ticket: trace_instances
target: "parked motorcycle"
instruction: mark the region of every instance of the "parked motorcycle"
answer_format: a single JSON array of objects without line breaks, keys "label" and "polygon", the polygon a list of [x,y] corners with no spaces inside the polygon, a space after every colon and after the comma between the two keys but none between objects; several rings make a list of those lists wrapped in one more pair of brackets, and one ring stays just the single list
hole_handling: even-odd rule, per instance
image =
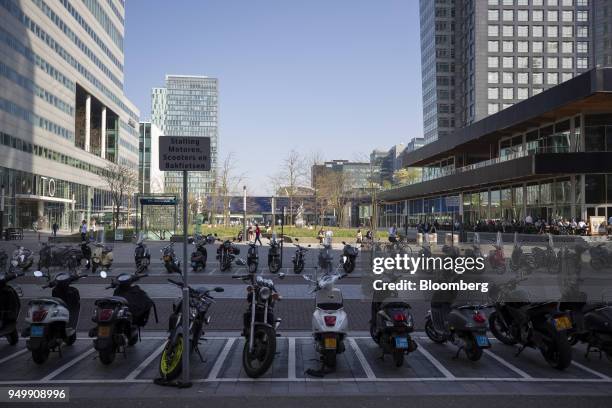
[{"label": "parked motorcycle", "polygon": [[199,239],[193,240],[192,238],[191,243],[195,246],[195,250],[191,254],[190,260],[191,262],[191,266],[194,272],[202,271],[205,269],[207,260],[207,253],[206,244],[208,242],[204,239]]},{"label": "parked motorcycle", "polygon": [[20,302],[19,298],[22,294],[21,288],[9,285],[9,282],[23,275],[23,272],[18,270],[5,272],[3,268],[0,271],[0,337],[6,337],[10,345],[15,345],[18,341],[17,320],[20,310]]},{"label": "parked motorcycle", "polygon": [[89,268],[91,263],[91,250],[86,242],[84,240],[80,247],[72,246],[56,246],[46,243],[42,243],[39,252],[38,270],[46,269],[48,274],[50,267],[60,267],[68,269],[71,272],[75,272],[79,264],[83,265],[84,267]]},{"label": "parked motorcycle", "polygon": [[[174,301],[172,308],[173,311],[169,318],[168,335],[167,341],[159,361],[159,371],[160,375],[164,381],[170,381],[178,378],[182,370],[182,358],[184,350],[183,333],[183,320],[182,309],[183,299],[180,297]],[[200,340],[204,333],[203,326],[209,324],[210,320],[208,313],[210,306],[214,303],[214,299],[209,292],[223,292],[224,288],[218,287],[210,289],[204,287],[196,288],[189,286],[189,292],[190,314],[188,320],[190,336],[190,354],[195,351],[203,363],[204,359],[199,349]],[[185,284],[168,278],[168,281],[182,289]]]},{"label": "parked motorcycle", "polygon": [[44,297],[30,300],[28,304],[28,310],[25,320],[29,325],[22,333],[23,337],[30,337],[26,342],[27,349],[31,351],[33,360],[36,364],[43,364],[48,358],[50,351],[57,351],[61,354],[61,344],[72,345],[76,340],[77,334],[76,330],[80,311],[80,295],[78,290],[71,284],[88,275],[75,273],[59,272],[53,277],[40,271],[35,271],[34,276],[39,277],[46,277],[48,282],[43,288],[52,288],[52,297]]},{"label": "parked motorcycle", "polygon": [[15,245],[16,247],[12,254],[10,262],[9,271],[15,273],[18,271],[26,272],[32,265],[34,260],[34,256],[32,251],[22,246]]},{"label": "parked motorcycle", "polygon": [[143,236],[140,236],[136,244],[134,252],[134,257],[136,269],[139,270],[142,268],[142,270],[146,270],[150,264],[150,253],[149,249],[145,244]]},{"label": "parked motorcycle", "polygon": [[532,253],[526,253],[523,251],[522,244],[519,242],[517,233],[515,233],[514,244],[512,253],[509,262],[509,266],[512,271],[516,272],[522,269],[528,274],[531,273],[536,266]]},{"label": "parked motorcycle", "polygon": [[349,244],[348,245],[345,241],[341,241],[344,246],[342,254],[344,262],[343,263],[343,268],[346,273],[351,273],[355,269],[356,263],[356,259],[359,253],[358,248]]},{"label": "parked motorcycle", "polygon": [[333,269],[332,241],[331,231],[327,231],[322,241],[318,256],[318,268],[324,273],[332,273]]},{"label": "parked motorcycle", "polygon": [[545,248],[535,247],[532,250],[534,262],[536,268],[542,268],[547,270],[547,272],[558,272],[560,264],[557,254],[554,248],[553,239],[551,234],[548,234],[549,239]]},{"label": "parked motorcycle", "polygon": [[570,365],[572,358],[571,347],[568,341],[568,331],[572,329],[572,322],[569,313],[559,310],[559,303],[554,301],[529,302],[527,293],[516,289],[518,284],[527,278],[513,279],[504,284],[491,286],[489,294],[494,301],[492,305],[494,310],[489,317],[489,326],[492,333],[498,340],[507,345],[521,344],[517,356],[526,348],[530,347],[538,349],[549,364],[556,369],[563,370]]},{"label": "parked motorcycle", "polygon": [[[410,310],[411,308],[410,304],[398,298],[398,292],[387,290],[385,291],[374,291],[371,305],[370,334],[373,340],[378,344],[382,351],[381,360],[387,354],[391,354],[396,367],[401,367],[404,362],[404,356],[416,350],[418,344],[411,338],[410,334],[414,329],[414,320]],[[384,279],[394,282],[401,278],[399,276],[384,274],[390,279]]]},{"label": "parked motorcycle", "polygon": [[224,240],[217,249],[217,253],[216,257],[219,261],[221,271],[225,271],[231,269],[232,263],[234,262],[235,258],[240,252],[239,248],[233,244],[233,242],[229,240]]},{"label": "parked motorcycle", "polygon": [[107,271],[111,268],[113,261],[113,248],[102,243],[96,242],[88,244],[93,246],[91,258],[91,272],[95,274],[99,267],[103,269],[103,270]]},{"label": "parked motorcycle", "polygon": [[[248,306],[243,316],[243,328],[242,335],[246,338],[242,356],[242,364],[247,375],[252,378],[257,378],[264,374],[271,366],[276,352],[276,330],[281,323],[281,318],[275,318],[274,311],[275,305],[281,298],[271,279],[265,279],[261,276],[251,273],[244,275],[232,276],[236,279],[241,279],[248,283],[247,290],[247,298]],[[245,261],[241,259],[236,261],[240,265],[246,265]],[[285,274],[280,273],[278,278],[283,279]]]},{"label": "parked motorcycle", "polygon": [[275,236],[270,240],[269,245],[270,247],[268,253],[268,266],[271,273],[277,273],[281,268],[281,249],[280,244]]},{"label": "parked motorcycle", "polygon": [[174,249],[174,241],[160,250],[162,254],[161,258],[168,273],[181,273],[181,262],[177,258]]},{"label": "parked motorcycle", "polygon": [[344,342],[347,336],[348,330],[348,317],[343,307],[343,298],[341,290],[335,286],[335,283],[347,275],[336,270],[333,274],[324,273],[319,276],[311,277],[305,274],[304,279],[314,284],[314,286],[310,293],[315,293],[315,308],[312,318],[312,326],[315,349],[320,356],[322,367],[320,370],[308,370],[309,375],[320,376],[327,372],[336,368],[337,355],[345,352],[345,346]]},{"label": "parked motorcycle", "polygon": [[256,273],[257,271],[259,262],[258,249],[255,243],[249,242],[249,247],[247,253],[247,260],[246,258],[247,267],[250,273]]},{"label": "parked motorcycle", "polygon": [[[108,365],[113,362],[117,352],[126,354],[126,347],[135,345],[140,338],[140,331],[147,323],[152,308],[157,322],[157,314],[154,301],[135,283],[143,277],[149,276],[144,271],[145,266],[142,264],[135,274],[123,273],[112,279],[111,284],[105,289],[114,289],[113,295],[95,300],[95,309],[92,321],[98,325],[89,331],[89,337],[96,337],[93,342],[102,363]],[[99,275],[103,278],[107,278],[107,273],[103,270]]]},{"label": "parked motorcycle", "polygon": [[295,237],[296,245],[295,243],[296,248],[296,252],[292,258],[292,262],[294,266],[293,270],[295,274],[300,274],[304,270],[305,264],[305,257],[307,252],[310,245],[308,245],[308,248],[303,246],[299,245],[299,239]]},{"label": "parked motorcycle", "polygon": [[499,240],[493,244],[493,249],[488,252],[486,259],[488,264],[492,271],[494,271],[501,275],[505,273],[506,269],[506,260],[504,252],[503,243]]}]

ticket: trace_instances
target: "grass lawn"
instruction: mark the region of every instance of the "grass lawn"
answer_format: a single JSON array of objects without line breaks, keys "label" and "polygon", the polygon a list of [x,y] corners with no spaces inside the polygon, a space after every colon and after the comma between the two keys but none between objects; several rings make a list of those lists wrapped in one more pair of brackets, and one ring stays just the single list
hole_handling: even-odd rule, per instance
[{"label": "grass lawn", "polygon": [[[220,237],[229,237],[236,236],[242,228],[241,226],[230,227],[201,225],[201,232],[203,234],[215,233]],[[317,238],[318,229],[300,228],[292,226],[284,226],[284,234],[288,236],[302,238]],[[358,228],[350,228],[324,227],[324,230],[332,230],[334,238],[356,238]],[[379,231],[377,235],[382,238],[387,236],[386,232]],[[276,234],[280,234],[281,229],[278,225],[275,229]],[[364,237],[367,229],[362,229],[361,232]],[[191,234],[194,230],[194,225],[189,229]],[[266,233],[265,227],[261,227],[262,233]]]}]

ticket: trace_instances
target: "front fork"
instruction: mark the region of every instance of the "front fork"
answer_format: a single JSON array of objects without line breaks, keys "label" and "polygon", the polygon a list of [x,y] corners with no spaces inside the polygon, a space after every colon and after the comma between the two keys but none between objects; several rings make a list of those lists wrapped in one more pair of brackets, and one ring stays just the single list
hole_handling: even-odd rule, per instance
[{"label": "front fork", "polygon": [[252,294],[251,311],[250,331],[249,332],[249,353],[253,352],[254,333],[254,329],[256,313],[256,301],[255,296],[256,298],[255,289]]}]

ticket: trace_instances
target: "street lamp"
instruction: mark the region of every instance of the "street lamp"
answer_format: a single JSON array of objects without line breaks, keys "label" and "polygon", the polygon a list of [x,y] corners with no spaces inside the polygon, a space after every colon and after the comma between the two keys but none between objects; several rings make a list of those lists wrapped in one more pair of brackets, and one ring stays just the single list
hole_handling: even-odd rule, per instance
[{"label": "street lamp", "polygon": [[245,184],[243,187],[243,238],[246,242],[247,238],[247,229],[246,224],[247,210],[246,206],[247,192],[247,188]]}]

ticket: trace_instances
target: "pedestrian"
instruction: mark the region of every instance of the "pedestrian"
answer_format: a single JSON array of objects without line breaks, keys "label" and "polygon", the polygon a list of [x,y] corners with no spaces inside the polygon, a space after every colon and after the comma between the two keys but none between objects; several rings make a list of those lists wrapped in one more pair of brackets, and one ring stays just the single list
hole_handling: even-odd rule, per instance
[{"label": "pedestrian", "polygon": [[357,232],[356,239],[356,243],[360,244],[361,242],[362,244],[362,234],[361,229],[358,229]]},{"label": "pedestrian", "polygon": [[54,222],[52,226],[53,236],[54,237],[58,236],[57,235],[57,231],[59,228],[58,224],[56,223],[58,222]]},{"label": "pedestrian", "polygon": [[261,231],[258,224],[256,222],[255,227],[255,238],[254,243],[255,245],[258,241],[260,244],[261,247],[263,245],[261,239],[260,240]]},{"label": "pedestrian", "polygon": [[393,224],[389,229],[389,236],[388,238],[389,242],[393,243],[397,242],[397,229],[395,224]]},{"label": "pedestrian", "polygon": [[87,231],[87,222],[84,220],[82,220],[81,228],[80,229],[81,237],[82,241],[86,241]]}]

